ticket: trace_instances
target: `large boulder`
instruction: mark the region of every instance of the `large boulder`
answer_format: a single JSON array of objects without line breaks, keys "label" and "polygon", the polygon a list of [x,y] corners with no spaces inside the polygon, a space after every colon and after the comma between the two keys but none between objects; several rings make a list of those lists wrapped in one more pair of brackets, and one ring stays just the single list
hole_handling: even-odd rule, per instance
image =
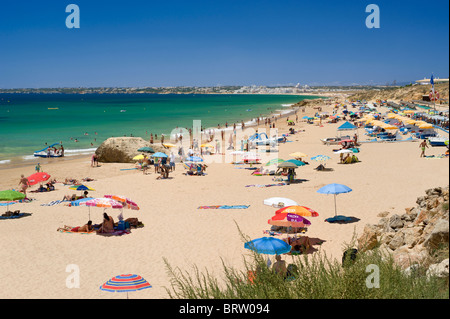
[{"label": "large boulder", "polygon": [[442,278],[449,277],[449,259],[447,258],[440,263],[438,264],[434,264],[430,266],[426,273],[427,277],[434,276],[440,277]]},{"label": "large boulder", "polygon": [[440,244],[448,244],[449,240],[449,221],[444,219],[439,219],[434,226],[434,227],[430,235],[425,239],[424,246],[430,248],[430,249],[434,249],[438,248]]},{"label": "large boulder", "polygon": [[99,162],[110,163],[134,163],[133,158],[141,153],[137,151],[139,149],[143,147],[152,147],[155,152],[161,152],[169,154],[169,150],[163,146],[159,144],[151,144],[140,137],[113,137],[109,138],[105,141],[97,148],[96,153]]}]

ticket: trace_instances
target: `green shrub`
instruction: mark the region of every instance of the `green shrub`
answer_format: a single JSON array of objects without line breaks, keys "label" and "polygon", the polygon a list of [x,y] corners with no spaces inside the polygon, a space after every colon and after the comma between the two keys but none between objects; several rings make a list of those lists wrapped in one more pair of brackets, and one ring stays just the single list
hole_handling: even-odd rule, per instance
[{"label": "green shrub", "polygon": [[[189,299],[354,299],[449,299],[448,281],[440,278],[425,278],[425,268],[415,272],[415,275],[407,275],[395,264],[392,258],[375,249],[367,252],[359,252],[355,261],[346,267],[342,267],[341,261],[329,258],[320,250],[310,255],[290,256],[285,258],[287,263],[291,261],[298,267],[298,273],[287,280],[272,272],[266,265],[266,256],[250,252],[250,257],[243,256],[245,268],[240,270],[227,266],[222,259],[223,278],[215,278],[206,270],[202,273],[195,265],[192,274],[177,268],[172,268],[166,259],[164,260],[171,283],[171,288],[165,288],[170,298]],[[379,288],[368,288],[367,283],[371,284],[376,283],[370,276],[374,275],[373,266],[379,270]],[[248,272],[258,269],[258,273],[253,283],[248,280]]]}]

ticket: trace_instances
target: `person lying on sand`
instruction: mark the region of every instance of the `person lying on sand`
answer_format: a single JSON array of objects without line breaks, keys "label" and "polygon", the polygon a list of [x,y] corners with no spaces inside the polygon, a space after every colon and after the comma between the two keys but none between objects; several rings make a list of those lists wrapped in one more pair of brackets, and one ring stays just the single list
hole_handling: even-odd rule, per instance
[{"label": "person lying on sand", "polygon": [[66,178],[64,184],[67,185],[71,185],[73,184],[76,185],[80,183],[75,179]]},{"label": "person lying on sand", "polygon": [[57,229],[57,231],[64,230],[64,231],[79,232],[89,232],[94,230],[94,229],[92,225],[92,221],[88,221],[87,224],[86,224],[82,226],[73,227],[65,225],[64,226]]}]

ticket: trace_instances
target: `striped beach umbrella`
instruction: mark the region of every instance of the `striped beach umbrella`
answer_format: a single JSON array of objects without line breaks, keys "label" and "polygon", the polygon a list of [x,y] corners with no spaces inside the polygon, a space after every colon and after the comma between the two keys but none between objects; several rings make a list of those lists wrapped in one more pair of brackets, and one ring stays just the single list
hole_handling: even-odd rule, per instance
[{"label": "striped beach umbrella", "polygon": [[300,206],[296,205],[297,206],[288,206],[280,209],[275,212],[277,214],[287,213],[294,214],[299,216],[308,217],[318,217],[319,215],[317,212],[310,208],[304,206]]},{"label": "striped beach umbrella", "polygon": [[143,278],[139,275],[133,274],[121,274],[123,275],[116,276],[109,280],[100,287],[101,290],[111,292],[127,292],[127,300],[128,298],[128,291],[136,291],[145,289],[153,287]]},{"label": "striped beach umbrella", "polygon": [[330,156],[322,155],[318,155],[313,157],[312,156],[311,160],[318,161],[326,161],[332,158],[328,157]]},{"label": "striped beach umbrella", "polygon": [[134,210],[138,210],[140,209],[138,205],[135,202],[128,198],[124,196],[120,195],[104,195],[105,198],[109,198],[115,200],[119,202],[126,208]]}]

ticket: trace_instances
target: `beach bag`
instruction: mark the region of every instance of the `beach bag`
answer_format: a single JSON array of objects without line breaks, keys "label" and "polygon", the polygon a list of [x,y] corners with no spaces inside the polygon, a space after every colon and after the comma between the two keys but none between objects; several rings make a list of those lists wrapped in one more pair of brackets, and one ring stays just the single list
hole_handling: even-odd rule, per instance
[{"label": "beach bag", "polygon": [[345,251],[342,258],[342,266],[344,267],[349,265],[353,263],[356,259],[358,250],[356,249],[349,249]]}]

